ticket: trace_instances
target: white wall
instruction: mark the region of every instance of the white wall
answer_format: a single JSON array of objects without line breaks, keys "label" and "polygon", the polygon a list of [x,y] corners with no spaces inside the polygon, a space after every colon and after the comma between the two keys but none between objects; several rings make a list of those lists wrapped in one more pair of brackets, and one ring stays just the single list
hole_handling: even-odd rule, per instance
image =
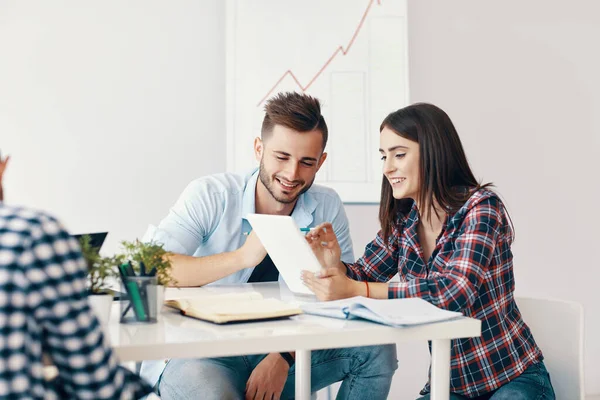
[{"label": "white wall", "polygon": [[600,3],[583,0],[560,2],[510,0],[501,2],[456,1],[450,2],[420,0],[411,2],[412,95],[415,101],[428,100],[443,106],[455,120],[466,146],[466,151],[478,176],[495,182],[506,200],[516,226],[517,240],[514,250],[517,294],[537,295],[574,300],[584,304],[586,315],[586,387],[588,393],[600,393],[600,343],[592,338],[600,338],[600,303],[597,296],[600,279],[600,262],[595,254],[599,241],[600,214],[596,212],[600,191],[600,150],[600,54],[597,50],[600,37]]},{"label": "white wall", "polygon": [[[518,295],[543,296],[578,301],[584,305],[586,316],[585,368],[587,393],[600,393],[600,343],[592,338],[600,337],[600,302],[597,295],[600,278],[600,262],[595,254],[600,238],[600,215],[596,212],[600,191],[600,74],[600,3],[591,1],[549,2],[543,0],[488,2],[473,0],[409,0],[409,33],[411,102],[426,101],[442,106],[455,122],[476,176],[485,181],[493,181],[506,201],[516,228],[515,259],[516,291]],[[377,206],[348,206],[356,252],[376,232]],[[414,381],[406,378],[400,385],[397,376],[393,385],[396,390],[414,386]],[[416,373],[413,369],[404,367],[407,375]]]},{"label": "white wall", "polygon": [[[5,187],[7,201],[45,208],[62,218],[72,231],[110,229],[107,251],[113,251],[118,241],[139,236],[149,222],[159,222],[187,182],[196,177],[225,169],[224,94],[224,6],[219,0],[164,2],[160,0],[124,2],[5,0],[0,3],[0,148],[13,156]],[[600,274],[594,246],[599,242],[600,218],[594,207],[599,196],[598,157],[600,134],[600,85],[598,43],[600,36],[600,3],[582,0],[552,4],[543,0],[490,2],[471,0],[409,0],[410,82],[412,101],[430,101],[446,109],[456,124],[477,177],[495,182],[507,202],[518,232],[514,252],[518,294],[547,296],[580,301],[586,309],[586,392],[600,394],[600,343],[590,339],[600,335],[600,304],[596,295]],[[426,374],[425,343],[420,346],[399,346],[400,370],[394,381],[393,397],[408,398],[419,390]],[[377,231],[377,206],[348,206],[357,255]]]},{"label": "white wall", "polygon": [[50,210],[64,221],[73,232],[110,230],[105,250],[113,251],[121,239],[132,239],[142,234],[149,222],[157,223],[189,181],[203,174],[219,172],[225,168],[225,135],[224,8],[220,0],[181,0],[174,2],[140,0],[124,2],[118,0],[88,1],[1,0],[0,5],[0,150],[13,156],[6,176],[5,201]]}]

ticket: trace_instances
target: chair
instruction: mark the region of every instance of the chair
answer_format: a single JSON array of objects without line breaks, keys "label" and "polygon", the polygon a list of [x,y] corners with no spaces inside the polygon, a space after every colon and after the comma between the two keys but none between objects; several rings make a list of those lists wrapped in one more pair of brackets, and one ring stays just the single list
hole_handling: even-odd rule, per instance
[{"label": "chair", "polygon": [[[585,400],[584,373],[583,367],[584,321],[583,307],[579,303],[559,300],[522,297],[516,297],[515,300],[525,322],[531,330],[537,344],[541,349],[544,355],[544,363],[550,374],[552,383],[557,399],[580,400]],[[332,386],[319,391],[319,399],[331,399]]]},{"label": "chair", "polygon": [[531,330],[537,344],[541,349],[544,355],[544,362],[550,374],[557,399],[585,400],[585,395],[583,362],[584,316],[582,305],[576,302],[548,299],[521,297],[516,297],[515,300],[525,322]]}]

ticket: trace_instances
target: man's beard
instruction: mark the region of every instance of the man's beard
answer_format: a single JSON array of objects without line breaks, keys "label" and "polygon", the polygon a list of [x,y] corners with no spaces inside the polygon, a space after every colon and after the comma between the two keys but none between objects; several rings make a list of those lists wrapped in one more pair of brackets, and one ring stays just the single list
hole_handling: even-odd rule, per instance
[{"label": "man's beard", "polygon": [[[259,178],[263,185],[275,200],[280,203],[285,204],[289,204],[295,202],[299,196],[307,191],[312,185],[314,181],[314,178],[299,191],[297,195],[292,198],[288,197],[282,197],[277,195],[274,186],[277,184],[274,182],[275,178],[268,175],[267,171],[265,170],[263,161],[261,158],[259,173]],[[301,185],[305,183],[302,181],[297,181]]]}]

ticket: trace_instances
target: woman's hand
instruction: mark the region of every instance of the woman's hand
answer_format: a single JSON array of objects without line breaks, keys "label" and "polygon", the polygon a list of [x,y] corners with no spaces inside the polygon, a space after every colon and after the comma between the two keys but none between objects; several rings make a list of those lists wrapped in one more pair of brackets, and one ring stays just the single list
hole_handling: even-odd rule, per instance
[{"label": "woman's hand", "polygon": [[312,229],[306,234],[306,239],[318,260],[324,269],[333,268],[339,269],[341,273],[345,274],[346,268],[341,261],[341,249],[338,242],[331,223],[323,223]]},{"label": "woman's hand", "polygon": [[343,272],[338,268],[334,267],[332,268],[325,268],[318,272],[314,273],[307,271],[302,271],[302,279],[305,285],[316,295],[319,300],[323,301],[336,300],[361,295],[360,289],[362,288],[361,283],[348,278],[345,273],[345,268]]}]

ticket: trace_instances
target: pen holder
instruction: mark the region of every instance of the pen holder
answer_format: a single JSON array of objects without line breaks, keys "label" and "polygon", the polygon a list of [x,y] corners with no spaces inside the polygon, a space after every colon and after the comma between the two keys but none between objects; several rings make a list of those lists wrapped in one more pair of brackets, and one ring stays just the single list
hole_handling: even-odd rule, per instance
[{"label": "pen holder", "polygon": [[156,276],[128,276],[123,279],[122,284],[122,289],[123,297],[120,309],[121,312],[120,323],[153,323],[157,322],[158,309],[157,308],[157,280]]}]

